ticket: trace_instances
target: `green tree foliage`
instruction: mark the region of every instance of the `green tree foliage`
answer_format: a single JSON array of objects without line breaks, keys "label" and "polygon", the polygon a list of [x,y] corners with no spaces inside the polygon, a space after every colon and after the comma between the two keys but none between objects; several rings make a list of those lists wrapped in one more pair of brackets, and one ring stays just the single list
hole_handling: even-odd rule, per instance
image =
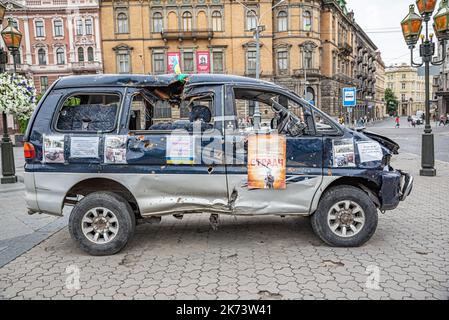
[{"label": "green tree foliage", "polygon": [[394,93],[390,88],[387,88],[385,91],[385,101],[387,106],[387,110],[388,114],[392,115],[397,113],[399,102]]}]

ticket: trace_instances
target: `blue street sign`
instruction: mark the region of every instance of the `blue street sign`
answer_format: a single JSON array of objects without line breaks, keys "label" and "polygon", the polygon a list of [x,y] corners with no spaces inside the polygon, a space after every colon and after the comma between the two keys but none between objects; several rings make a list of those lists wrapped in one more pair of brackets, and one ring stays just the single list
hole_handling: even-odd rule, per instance
[{"label": "blue street sign", "polygon": [[356,88],[343,88],[343,106],[346,107],[352,107],[356,106]]}]

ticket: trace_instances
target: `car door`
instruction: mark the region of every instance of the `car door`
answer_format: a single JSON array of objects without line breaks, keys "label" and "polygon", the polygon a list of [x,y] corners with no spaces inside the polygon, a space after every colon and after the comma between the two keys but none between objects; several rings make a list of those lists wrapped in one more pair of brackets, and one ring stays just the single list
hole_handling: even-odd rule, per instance
[{"label": "car door", "polygon": [[[159,214],[181,212],[193,212],[210,211],[225,212],[229,211],[225,169],[223,161],[222,124],[220,119],[223,107],[221,102],[223,97],[221,86],[206,86],[191,92],[187,100],[168,101],[155,97],[154,93],[151,88],[131,90],[128,95],[129,112],[124,116],[129,129],[129,136],[127,155],[127,166],[124,173],[130,173],[129,177],[133,193],[139,203],[140,209],[143,214]],[[207,121],[197,119],[194,125],[191,120],[192,102],[197,109],[202,106],[209,110],[211,118]]]},{"label": "car door", "polygon": [[[228,178],[228,191],[230,195],[230,202],[236,214],[246,215],[261,214],[309,214],[313,198],[322,181],[323,171],[323,142],[322,138],[315,135],[315,131],[312,114],[307,106],[303,105],[292,96],[276,92],[272,92],[246,87],[235,87],[227,87],[226,97],[228,98],[226,111],[228,121],[225,132],[226,146],[226,159]],[[257,102],[262,115],[261,128],[263,133],[258,135],[265,137],[277,134],[276,130],[272,130],[273,122],[273,112],[269,102],[271,96],[288,110],[300,113],[306,123],[304,134],[296,136],[282,133],[286,143],[285,150],[286,169],[285,178],[285,188],[278,189],[250,188],[248,184],[248,164],[249,152],[248,143],[255,132],[252,126],[254,119],[254,112]],[[234,128],[230,129],[233,120]],[[233,152],[228,152],[232,148]]]}]

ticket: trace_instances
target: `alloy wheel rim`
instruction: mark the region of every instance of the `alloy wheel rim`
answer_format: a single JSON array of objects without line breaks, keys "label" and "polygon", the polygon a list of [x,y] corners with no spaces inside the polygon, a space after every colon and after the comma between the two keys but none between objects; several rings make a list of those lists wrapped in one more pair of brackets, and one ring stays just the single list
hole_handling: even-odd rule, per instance
[{"label": "alloy wheel rim", "polygon": [[85,213],[82,219],[81,226],[82,231],[85,237],[90,241],[96,244],[104,244],[108,243],[113,240],[116,236],[118,232],[119,228],[119,223],[115,213],[108,209],[104,207],[97,207],[89,210]]},{"label": "alloy wheel rim", "polygon": [[328,225],[333,233],[340,237],[349,238],[354,236],[360,232],[363,228],[365,224],[365,215],[364,211],[359,204],[353,201],[347,200],[338,202],[330,208],[329,212],[327,217]]}]

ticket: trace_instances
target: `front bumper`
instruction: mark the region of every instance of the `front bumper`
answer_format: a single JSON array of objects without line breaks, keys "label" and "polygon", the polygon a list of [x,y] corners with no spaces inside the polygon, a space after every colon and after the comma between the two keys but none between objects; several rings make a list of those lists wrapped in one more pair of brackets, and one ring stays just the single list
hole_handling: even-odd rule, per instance
[{"label": "front bumper", "polygon": [[402,171],[398,170],[396,171],[384,172],[382,176],[382,186],[380,192],[381,207],[379,208],[383,211],[396,209],[395,208],[399,205],[400,201],[404,201],[410,194],[412,190],[414,178],[409,174]]}]

